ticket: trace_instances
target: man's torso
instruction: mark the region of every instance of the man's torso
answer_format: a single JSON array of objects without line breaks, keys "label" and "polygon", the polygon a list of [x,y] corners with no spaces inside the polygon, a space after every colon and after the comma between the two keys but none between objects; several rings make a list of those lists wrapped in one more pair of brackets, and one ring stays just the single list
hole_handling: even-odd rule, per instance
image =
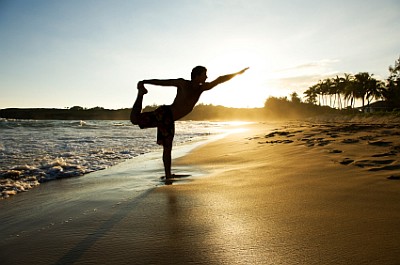
[{"label": "man's torso", "polygon": [[177,94],[174,101],[171,106],[171,108],[173,115],[175,121],[185,116],[191,112],[198,101],[201,95],[204,90],[201,85],[195,85],[190,81],[182,79],[182,84],[177,87]]}]

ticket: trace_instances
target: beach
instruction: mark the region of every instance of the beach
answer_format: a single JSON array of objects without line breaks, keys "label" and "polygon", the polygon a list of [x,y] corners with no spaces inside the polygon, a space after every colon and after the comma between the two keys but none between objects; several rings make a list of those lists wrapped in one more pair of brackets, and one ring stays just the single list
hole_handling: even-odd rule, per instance
[{"label": "beach", "polygon": [[[198,147],[173,161],[173,169],[180,177],[170,185],[162,185],[157,176],[162,176],[162,166],[155,156],[143,158],[77,179],[68,179],[50,185],[65,185],[64,193],[44,196],[52,191],[41,186],[31,191],[0,202],[0,212],[3,222],[0,256],[2,264],[253,264],[400,264],[400,160],[400,131],[398,123],[354,123],[293,122],[271,124],[258,123],[241,125],[225,137]],[[131,176],[154,176],[155,187],[145,189],[138,195],[132,196]],[[41,204],[40,197],[54,196],[53,203]],[[34,198],[37,202],[32,210],[26,203]]]}]

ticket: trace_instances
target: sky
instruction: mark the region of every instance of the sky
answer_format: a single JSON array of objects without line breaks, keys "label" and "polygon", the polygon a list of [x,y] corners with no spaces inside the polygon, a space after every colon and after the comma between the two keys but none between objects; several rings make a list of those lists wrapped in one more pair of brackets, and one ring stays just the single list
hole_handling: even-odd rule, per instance
[{"label": "sky", "polygon": [[[137,92],[136,83],[144,79],[155,79],[190,78],[191,69],[199,64],[207,67],[208,82],[222,75],[236,72],[245,67],[251,67],[247,72],[203,94],[199,103],[239,107],[262,107],[269,96],[284,97],[296,92],[301,96],[312,85],[325,78],[348,73],[368,72],[383,81],[389,75],[388,68],[400,57],[400,0],[337,0],[333,1],[309,0],[132,0],[0,0],[0,108],[66,108],[81,106],[86,108],[101,107],[111,109],[128,108],[133,105]],[[144,105],[172,103],[177,88],[148,86],[149,93],[144,98]]]}]

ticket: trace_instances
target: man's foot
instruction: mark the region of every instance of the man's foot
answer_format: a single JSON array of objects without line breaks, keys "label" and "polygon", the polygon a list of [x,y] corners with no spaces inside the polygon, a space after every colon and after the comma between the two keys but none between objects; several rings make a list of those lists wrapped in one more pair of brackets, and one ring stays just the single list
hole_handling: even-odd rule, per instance
[{"label": "man's foot", "polygon": [[137,86],[138,92],[140,95],[144,95],[148,93],[148,91],[144,86],[143,82],[138,82]]},{"label": "man's foot", "polygon": [[169,178],[165,179],[165,185],[172,185],[173,184],[173,180],[171,179],[167,179]]},{"label": "man's foot", "polygon": [[172,185],[173,183],[173,179],[174,175],[173,175],[166,177],[167,176],[163,176],[159,179],[163,182],[164,182],[165,185]]}]

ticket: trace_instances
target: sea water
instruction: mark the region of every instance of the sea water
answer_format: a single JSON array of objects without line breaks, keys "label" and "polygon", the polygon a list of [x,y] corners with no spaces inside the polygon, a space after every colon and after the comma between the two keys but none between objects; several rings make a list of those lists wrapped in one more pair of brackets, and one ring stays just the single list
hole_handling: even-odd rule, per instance
[{"label": "sea water", "polygon": [[[133,126],[129,121],[108,121],[104,120],[90,121],[42,120],[14,120],[0,119],[0,198],[6,198],[19,192],[26,191],[44,182],[59,179],[80,176],[107,168],[127,160],[161,149],[156,143],[156,128],[140,130],[137,126]],[[205,138],[221,132],[226,123],[210,122],[180,121],[176,123],[175,146]]]}]

